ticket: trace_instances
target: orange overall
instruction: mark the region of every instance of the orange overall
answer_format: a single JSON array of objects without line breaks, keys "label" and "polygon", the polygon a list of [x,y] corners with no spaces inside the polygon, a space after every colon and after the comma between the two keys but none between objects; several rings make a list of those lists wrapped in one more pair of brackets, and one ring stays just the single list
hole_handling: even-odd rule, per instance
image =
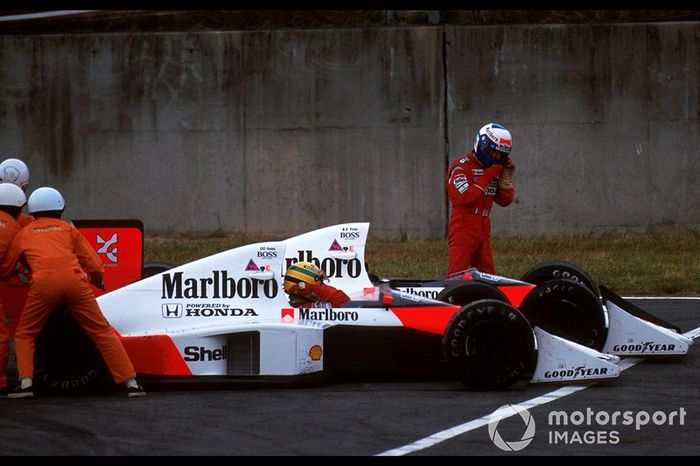
[{"label": "orange overall", "polygon": [[100,310],[89,284],[88,277],[93,284],[101,283],[103,272],[101,260],[93,248],[72,224],[56,218],[40,217],[23,229],[16,235],[2,264],[0,272],[4,277],[22,255],[32,271],[29,293],[15,332],[15,341],[19,378],[33,377],[35,340],[52,311],[60,304],[64,305],[94,342],[109,368],[116,383],[121,383],[134,376],[135,371],[122,344]]},{"label": "orange overall", "polygon": [[[0,295],[0,389],[4,388],[7,384],[7,379],[6,372],[9,354],[9,340],[10,334],[8,325],[6,321],[2,299]],[[21,228],[18,222],[10,215],[4,211],[0,211],[0,259],[5,255],[15,235],[19,232]]]},{"label": "orange overall", "polygon": [[17,221],[21,227],[23,227],[34,221],[34,217],[32,215],[28,215],[23,213],[20,213],[18,219],[17,217]]}]

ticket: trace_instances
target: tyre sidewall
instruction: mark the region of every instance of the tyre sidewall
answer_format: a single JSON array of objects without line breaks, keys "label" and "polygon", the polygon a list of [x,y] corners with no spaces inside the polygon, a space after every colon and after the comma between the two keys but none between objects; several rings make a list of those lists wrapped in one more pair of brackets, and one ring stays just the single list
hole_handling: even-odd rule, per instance
[{"label": "tyre sidewall", "polygon": [[491,286],[487,284],[473,281],[465,281],[457,283],[450,283],[436,296],[436,300],[460,306],[472,303],[479,300],[489,299],[502,301],[509,304],[510,302],[504,293],[495,287]]},{"label": "tyre sidewall", "polygon": [[[607,338],[608,326],[608,320],[598,297],[587,287],[580,282],[564,279],[558,279],[545,282],[532,289],[524,299],[519,308],[533,326],[538,326],[544,330],[596,350],[601,350]],[[573,332],[563,333],[557,329],[555,322],[550,322],[548,318],[558,318],[551,315],[552,310],[566,306],[576,305],[575,312],[579,313],[581,322],[577,323],[587,328],[576,327]],[[577,324],[571,319],[565,320],[565,324]],[[572,335],[583,335],[579,338],[572,338]],[[562,320],[566,317],[562,315]]]},{"label": "tyre sidewall", "polygon": [[597,298],[601,295],[597,285],[590,275],[577,265],[566,261],[549,261],[538,264],[529,270],[522,276],[521,280],[536,285],[552,280],[559,279],[571,280],[582,284],[594,293]]},{"label": "tyre sidewall", "polygon": [[[494,300],[480,300],[463,307],[450,321],[443,339],[445,357],[451,370],[460,381],[477,390],[493,390],[504,389],[524,379],[530,380],[535,368],[537,356],[535,335],[527,319],[517,310],[505,302]],[[467,338],[473,337],[473,332],[484,322],[500,324],[509,334],[512,350],[499,367],[493,367],[491,373],[485,373],[483,363],[467,353]]]},{"label": "tyre sidewall", "polygon": [[48,320],[36,340],[34,381],[38,391],[43,393],[72,395],[102,392],[114,387],[114,382],[104,360],[92,341],[69,312],[62,309],[57,309]]},{"label": "tyre sidewall", "polygon": [[144,263],[142,271],[142,275],[141,279],[147,278],[154,275],[161,273],[174,268],[174,265],[164,262],[153,261]]}]

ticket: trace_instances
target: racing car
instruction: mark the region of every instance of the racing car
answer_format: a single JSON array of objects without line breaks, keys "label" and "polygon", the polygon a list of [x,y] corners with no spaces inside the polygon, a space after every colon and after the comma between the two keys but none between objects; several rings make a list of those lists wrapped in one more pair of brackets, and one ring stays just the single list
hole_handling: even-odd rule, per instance
[{"label": "racing car", "polygon": [[[289,382],[361,374],[416,374],[454,378],[475,389],[504,389],[522,382],[566,382],[617,378],[621,355],[686,354],[692,340],[603,287],[598,297],[596,284],[572,264],[558,263],[537,267],[529,275],[531,282],[492,275],[473,270],[442,280],[430,281],[383,279],[369,275],[364,259],[369,223],[346,223],[317,230],[284,240],[245,245],[166,270],[98,296],[98,303],[122,341],[142,380],[211,380]],[[64,389],[78,389],[112,383],[101,359],[84,339],[72,338],[74,356],[59,356],[57,347],[66,352],[65,331],[54,331],[49,324],[37,344],[37,382]],[[292,308],[281,286],[286,268],[299,261],[311,261],[323,269],[330,284],[345,291],[352,299],[339,308]],[[50,344],[52,339],[63,339],[64,345]]]}]

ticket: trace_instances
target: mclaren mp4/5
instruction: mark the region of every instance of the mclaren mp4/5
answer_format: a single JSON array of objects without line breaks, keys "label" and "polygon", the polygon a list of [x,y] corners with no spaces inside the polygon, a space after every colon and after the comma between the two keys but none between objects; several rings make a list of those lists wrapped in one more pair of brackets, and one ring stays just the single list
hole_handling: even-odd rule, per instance
[{"label": "mclaren mp4/5", "polygon": [[[601,286],[602,296],[590,278],[571,263],[548,263],[534,269],[519,281],[471,270],[444,280],[403,280],[379,278],[368,274],[364,254],[370,223],[347,223],[324,228],[283,240],[258,243],[239,247],[166,270],[97,297],[99,305],[121,339],[141,379],[185,380],[302,381],[321,377],[365,374],[449,376],[475,389],[503,389],[520,382],[564,382],[617,378],[620,356],[632,354],[685,354],[693,341],[677,333],[671,325],[652,317]],[[281,285],[287,267],[298,261],[311,261],[322,268],[331,285],[346,292],[352,300],[338,308],[292,308]],[[107,373],[97,357],[90,367],[72,368],[79,382],[61,382],[65,389],[104,381]],[[51,351],[38,356],[47,381],[61,379],[52,373]]]}]

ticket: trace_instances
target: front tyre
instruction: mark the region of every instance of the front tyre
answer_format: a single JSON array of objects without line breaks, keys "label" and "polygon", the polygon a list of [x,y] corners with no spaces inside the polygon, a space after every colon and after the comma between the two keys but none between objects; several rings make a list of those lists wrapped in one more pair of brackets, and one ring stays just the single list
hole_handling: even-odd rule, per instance
[{"label": "front tyre", "polygon": [[503,301],[488,299],[473,302],[463,307],[452,318],[443,337],[443,346],[448,366],[457,379],[474,389],[481,390],[497,390],[509,387],[522,380],[528,380],[532,377],[537,360],[536,338],[528,320],[516,309]]},{"label": "front tyre", "polygon": [[603,348],[607,338],[608,326],[608,318],[597,296],[582,283],[570,280],[559,279],[547,281],[532,289],[524,299],[519,308],[533,326],[537,326],[550,333],[599,351]]}]

